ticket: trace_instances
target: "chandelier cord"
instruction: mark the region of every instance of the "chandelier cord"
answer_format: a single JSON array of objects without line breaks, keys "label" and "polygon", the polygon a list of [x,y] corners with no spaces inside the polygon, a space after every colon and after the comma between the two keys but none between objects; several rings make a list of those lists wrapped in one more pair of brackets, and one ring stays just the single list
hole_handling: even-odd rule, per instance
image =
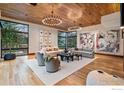
[{"label": "chandelier cord", "polygon": [[51,12],[53,16],[54,13],[54,5],[52,3],[52,11]]},{"label": "chandelier cord", "polygon": [[76,21],[74,21],[74,26],[76,26]]}]

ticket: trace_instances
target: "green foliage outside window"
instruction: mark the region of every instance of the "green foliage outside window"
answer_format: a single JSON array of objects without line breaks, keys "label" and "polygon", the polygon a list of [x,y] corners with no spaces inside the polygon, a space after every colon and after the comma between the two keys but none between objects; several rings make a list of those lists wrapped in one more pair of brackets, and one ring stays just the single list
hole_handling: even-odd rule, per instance
[{"label": "green foliage outside window", "polygon": [[77,33],[75,32],[59,32],[58,37],[58,47],[63,49],[66,48],[76,48],[77,44]]},{"label": "green foliage outside window", "polygon": [[[21,29],[21,26],[23,27],[23,25],[17,24],[19,23],[16,23],[8,21],[0,20],[1,24],[2,24],[1,33],[1,38],[2,44],[1,42],[2,52],[2,56],[6,53],[10,53],[21,52],[19,51],[23,52],[27,51],[27,49],[25,50],[20,48],[28,48],[28,33],[26,32],[20,32],[23,31],[19,29]],[[28,26],[25,26],[26,27],[28,28]],[[19,50],[20,49],[22,50]]]}]

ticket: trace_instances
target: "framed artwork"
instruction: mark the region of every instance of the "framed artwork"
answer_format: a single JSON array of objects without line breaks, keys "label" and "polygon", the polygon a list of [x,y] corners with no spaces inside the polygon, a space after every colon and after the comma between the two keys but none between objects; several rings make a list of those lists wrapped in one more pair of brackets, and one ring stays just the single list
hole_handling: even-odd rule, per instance
[{"label": "framed artwork", "polygon": [[120,31],[118,30],[111,30],[109,31],[104,31],[97,33],[96,40],[96,47],[97,51],[101,51],[106,52],[116,53],[119,52],[120,48]]},{"label": "framed artwork", "polygon": [[80,36],[80,44],[82,48],[82,49],[87,50],[94,50],[94,35],[96,34],[90,33],[81,33]]}]

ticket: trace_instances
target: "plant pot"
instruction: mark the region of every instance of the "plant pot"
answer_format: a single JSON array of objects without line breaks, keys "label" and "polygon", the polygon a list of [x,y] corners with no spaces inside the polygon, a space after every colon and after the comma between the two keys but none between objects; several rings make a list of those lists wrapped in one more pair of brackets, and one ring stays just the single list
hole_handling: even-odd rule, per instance
[{"label": "plant pot", "polygon": [[15,56],[17,55],[9,53],[4,55],[4,60],[13,60],[17,57]]}]

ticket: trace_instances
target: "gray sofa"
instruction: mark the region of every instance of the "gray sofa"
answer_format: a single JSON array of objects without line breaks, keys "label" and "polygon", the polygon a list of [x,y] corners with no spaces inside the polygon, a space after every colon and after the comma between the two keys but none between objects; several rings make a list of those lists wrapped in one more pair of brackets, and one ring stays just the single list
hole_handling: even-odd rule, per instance
[{"label": "gray sofa", "polygon": [[93,58],[94,58],[94,54],[95,54],[93,50],[83,49],[79,49],[74,51],[77,53],[83,54],[82,55],[82,57]]}]

